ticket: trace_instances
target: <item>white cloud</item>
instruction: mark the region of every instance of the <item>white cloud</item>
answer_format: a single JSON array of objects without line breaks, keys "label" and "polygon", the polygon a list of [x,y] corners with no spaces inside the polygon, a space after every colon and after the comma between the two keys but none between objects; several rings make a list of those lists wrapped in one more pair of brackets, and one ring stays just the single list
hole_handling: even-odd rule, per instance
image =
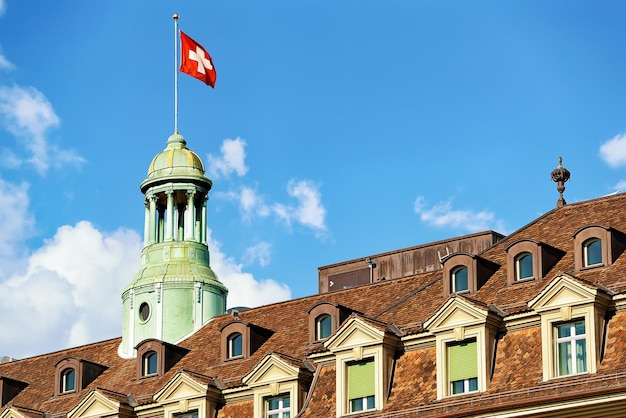
[{"label": "white cloud", "polygon": [[235,262],[233,258],[226,255],[220,250],[220,243],[213,239],[210,229],[208,232],[209,242],[209,248],[211,256],[211,267],[217,275],[220,281],[226,285],[229,290],[227,307],[236,307],[240,306],[253,307],[290,299],[291,293],[288,286],[270,279],[262,280],[256,280],[252,274],[243,272],[243,266]]},{"label": "white cloud", "polygon": [[222,176],[227,177],[234,172],[239,176],[243,176],[247,173],[248,168],[245,164],[245,150],[246,142],[240,138],[234,139],[225,139],[220,147],[221,155],[216,157],[211,154],[208,155],[208,170],[210,178],[218,178]]},{"label": "white cloud", "polygon": [[246,249],[243,258],[244,262],[249,265],[258,262],[260,266],[265,266],[269,264],[271,257],[271,244],[266,242],[261,242]]},{"label": "white cloud", "polygon": [[626,133],[618,135],[602,144],[599,151],[601,158],[610,166],[614,168],[624,165],[626,165]]},{"label": "white cloud", "polygon": [[[0,53],[0,70],[10,70],[14,68],[14,66],[4,55]],[[1,11],[0,9],[0,13],[1,15]],[[1,8],[1,3],[0,6]]]},{"label": "white cloud", "polygon": [[11,87],[0,86],[0,119],[5,129],[16,136],[25,140],[28,156],[24,159],[20,158],[13,154],[7,165],[14,166],[18,163],[30,163],[43,175],[51,166],[58,168],[69,164],[78,165],[83,163],[84,159],[72,151],[60,149],[53,145],[49,144],[46,135],[49,130],[59,126],[60,121],[44,94],[34,88],[25,88],[15,85]]},{"label": "white cloud", "polygon": [[82,344],[101,339],[119,336],[121,332],[120,294],[138,270],[141,245],[140,235],[133,231],[120,229],[111,233],[103,233],[94,228],[91,223],[84,221],[72,226],[64,226],[58,229],[54,237],[46,242],[29,257],[25,271],[0,281],[0,305],[3,309],[1,324],[0,354],[21,357]]},{"label": "white cloud", "polygon": [[626,180],[620,180],[614,187],[614,188],[617,192],[626,191]]},{"label": "white cloud", "polygon": [[5,13],[6,9],[6,4],[5,0],[0,0],[0,16],[1,16]]},{"label": "white cloud", "polygon": [[315,230],[322,231],[326,231],[325,219],[326,211],[321,202],[321,195],[317,187],[312,182],[306,181],[295,182],[294,180],[290,180],[287,187],[289,195],[298,199],[298,204],[293,213],[294,218],[300,223]]},{"label": "white cloud", "polygon": [[414,211],[420,216],[420,220],[431,226],[452,228],[462,230],[469,232],[475,232],[493,229],[504,234],[505,229],[503,221],[495,219],[494,213],[484,210],[480,212],[473,212],[465,210],[452,209],[451,201],[445,202],[440,202],[429,208],[428,208],[423,196],[418,196],[415,201],[414,206]]}]

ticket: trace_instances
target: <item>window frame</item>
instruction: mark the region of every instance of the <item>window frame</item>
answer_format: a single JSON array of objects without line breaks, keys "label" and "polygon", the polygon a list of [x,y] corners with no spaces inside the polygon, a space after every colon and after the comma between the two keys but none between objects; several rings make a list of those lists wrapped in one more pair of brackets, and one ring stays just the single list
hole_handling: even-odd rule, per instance
[{"label": "window frame", "polygon": [[[239,332],[234,332],[230,334],[226,337],[227,345],[227,359],[235,359],[243,357],[244,354],[243,349],[243,334]],[[235,353],[235,349],[238,349],[239,353],[237,354]],[[234,345],[238,342],[238,346]]]},{"label": "window frame", "polygon": [[[315,340],[318,341],[323,340],[327,338],[332,334],[333,330],[333,323],[332,325],[333,320],[332,315],[327,313],[323,313],[315,318]],[[326,322],[328,327],[327,334],[322,335],[324,328],[322,322]]]},{"label": "window frame", "polygon": [[[345,390],[346,410],[348,413],[373,411],[376,410],[376,362],[374,357],[365,357],[359,360],[354,360],[346,362],[345,367],[345,373],[346,377],[345,382]],[[372,389],[374,393],[372,395],[366,394],[362,396],[350,397],[351,378],[350,373],[351,367],[353,367],[362,364],[371,364],[371,370],[373,382],[372,383],[373,388]],[[357,410],[353,409],[353,401],[357,401],[362,400],[363,409]],[[371,397],[373,401],[373,406],[369,407],[369,401]]]},{"label": "window frame", "polygon": [[[70,366],[63,369],[60,373],[60,379],[59,386],[61,394],[72,393],[77,391],[77,380],[76,378],[78,373],[75,368]],[[67,377],[71,375],[71,384],[71,388],[68,388],[68,384],[70,381],[70,379]]]},{"label": "window frame", "polygon": [[[282,393],[278,395],[265,397],[263,400],[264,406],[264,418],[270,418],[276,416],[275,418],[287,418],[291,417],[291,395],[288,393]],[[276,409],[269,409],[271,400],[279,400],[279,407]],[[289,400],[289,405],[284,406],[284,401],[285,399]]]},{"label": "window frame", "polygon": [[[523,251],[514,257],[515,269],[515,282],[521,282],[535,279],[534,268],[534,263],[535,261],[532,253],[527,251]],[[524,267],[522,264],[523,260],[530,258],[530,275],[522,276],[522,271]]]},{"label": "window frame", "polygon": [[[148,377],[158,375],[159,356],[157,352],[153,350],[149,350],[142,354],[142,377]],[[154,366],[152,371],[151,366]]]},{"label": "window frame", "polygon": [[[554,353],[555,377],[564,377],[587,373],[588,368],[587,343],[587,325],[584,319],[577,318],[567,322],[557,323],[553,324],[554,342]],[[571,350],[570,354],[566,360],[571,372],[569,373],[561,373],[562,359],[560,355],[560,344],[568,344]],[[584,370],[579,372],[577,364],[577,355],[578,341],[583,341],[584,359]],[[568,326],[570,332],[569,336],[559,337],[558,334],[559,329],[564,326]],[[576,325],[581,323],[584,325],[584,333],[580,334],[576,334]],[[575,334],[571,334],[572,330]]]},{"label": "window frame", "polygon": [[[604,265],[603,264],[603,258],[602,253],[603,247],[603,243],[601,239],[596,237],[592,237],[585,240],[582,244],[582,252],[583,250],[582,259],[584,268],[592,268]],[[595,244],[599,244],[599,254],[598,254],[600,258],[598,262],[592,263],[590,261],[590,257],[589,248]]]},{"label": "window frame", "polygon": [[[469,268],[464,265],[458,265],[451,269],[450,276],[450,286],[453,293],[458,294],[465,293],[469,292],[470,284]],[[457,282],[456,284],[457,274],[462,271],[466,272],[465,273],[465,288],[460,290],[457,289]]]},{"label": "window frame", "polygon": [[[459,341],[450,341],[446,343],[446,348],[447,362],[446,367],[447,371],[446,375],[446,379],[448,387],[448,395],[451,396],[463,395],[473,393],[479,391],[479,384],[478,386],[479,378],[478,353],[478,343],[476,337],[472,337]],[[464,344],[473,343],[475,352],[475,362],[476,376],[474,376],[462,379],[452,380],[452,370],[451,347],[460,345]],[[463,382],[463,391],[459,392],[455,392],[455,382]],[[474,379],[475,379],[476,387],[475,389],[470,389]]]}]

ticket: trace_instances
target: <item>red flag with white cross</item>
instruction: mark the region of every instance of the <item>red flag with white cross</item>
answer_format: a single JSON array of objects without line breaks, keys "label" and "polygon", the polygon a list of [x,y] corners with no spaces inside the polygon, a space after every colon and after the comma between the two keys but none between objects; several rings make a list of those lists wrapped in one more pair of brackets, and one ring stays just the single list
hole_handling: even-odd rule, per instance
[{"label": "red flag with white cross", "polygon": [[180,71],[198,79],[210,86],[214,88],[216,80],[216,72],[211,58],[207,51],[198,43],[181,31],[180,30],[181,46],[181,56]]}]

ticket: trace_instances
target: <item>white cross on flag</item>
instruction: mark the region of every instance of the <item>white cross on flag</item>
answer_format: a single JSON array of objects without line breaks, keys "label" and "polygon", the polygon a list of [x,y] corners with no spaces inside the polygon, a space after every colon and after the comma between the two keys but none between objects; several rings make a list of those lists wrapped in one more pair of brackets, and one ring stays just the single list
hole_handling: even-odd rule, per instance
[{"label": "white cross on flag", "polygon": [[209,54],[201,45],[185,34],[180,30],[181,42],[181,58],[180,71],[198,79],[202,81],[206,84],[214,88],[216,80],[216,72]]}]

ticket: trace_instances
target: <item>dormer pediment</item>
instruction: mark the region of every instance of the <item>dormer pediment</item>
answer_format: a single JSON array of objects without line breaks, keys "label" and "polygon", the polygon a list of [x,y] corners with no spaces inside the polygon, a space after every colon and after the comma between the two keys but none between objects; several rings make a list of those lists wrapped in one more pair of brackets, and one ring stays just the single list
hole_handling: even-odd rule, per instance
[{"label": "dormer pediment", "polygon": [[98,417],[115,416],[119,414],[120,404],[110,399],[95,389],[89,393],[85,398],[80,401],[78,405],[71,410],[67,415],[67,418],[75,418]]},{"label": "dormer pediment", "polygon": [[528,304],[530,308],[538,312],[556,309],[563,307],[590,304],[597,302],[604,294],[598,288],[584,284],[565,275],[561,275],[555,279],[534,298]]},{"label": "dormer pediment", "polygon": [[332,352],[344,351],[356,347],[362,347],[379,344],[383,343],[385,335],[384,331],[370,324],[358,317],[355,316],[348,319],[340,329],[324,343],[324,346]]},{"label": "dormer pediment", "polygon": [[207,385],[197,381],[184,372],[180,372],[175,375],[160,391],[155,394],[154,398],[156,403],[164,404],[206,395],[208,389]]},{"label": "dormer pediment", "polygon": [[10,407],[6,409],[1,413],[0,414],[0,418],[31,418],[31,415],[40,415],[42,418],[44,415],[41,411],[41,413],[33,413],[36,412],[40,412],[38,411],[31,411],[30,410],[31,414],[27,415],[21,413],[17,408],[13,407]]},{"label": "dormer pediment", "polygon": [[463,298],[458,297],[450,299],[428,320],[424,324],[424,328],[435,333],[461,327],[465,327],[484,324],[489,314],[489,311],[473,304]]},{"label": "dormer pediment", "polygon": [[283,381],[297,379],[299,375],[299,368],[288,363],[275,354],[269,354],[248,374],[243,379],[243,383],[250,386],[256,386],[278,381]]}]

